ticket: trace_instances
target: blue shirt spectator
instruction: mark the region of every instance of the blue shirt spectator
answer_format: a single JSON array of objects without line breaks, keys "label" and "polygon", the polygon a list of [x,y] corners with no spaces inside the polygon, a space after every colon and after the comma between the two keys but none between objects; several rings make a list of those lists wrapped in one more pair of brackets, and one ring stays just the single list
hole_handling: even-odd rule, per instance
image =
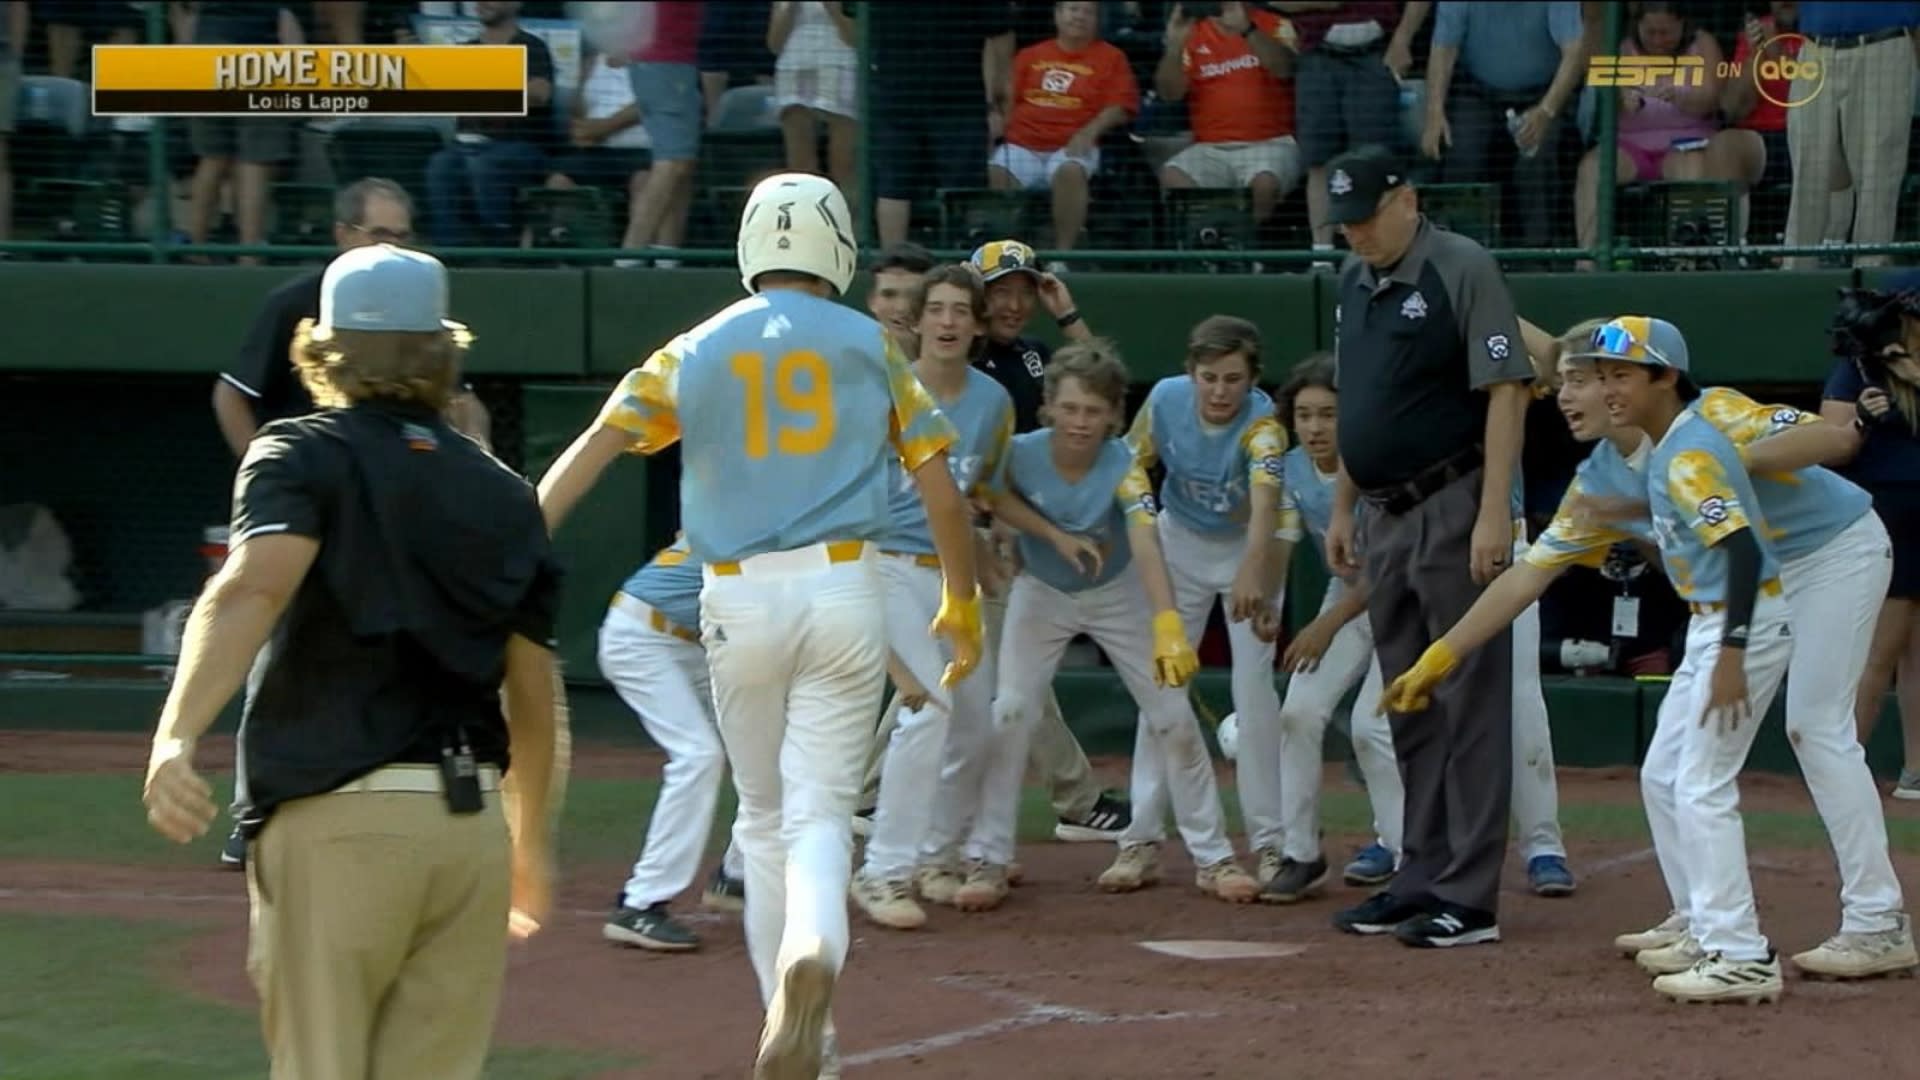
[{"label": "blue shirt spectator", "polygon": [[1519,92],[1536,91],[1550,84],[1560,63],[1562,46],[1581,39],[1582,23],[1579,2],[1521,2],[1517,3],[1443,2],[1437,6],[1432,45],[1459,49],[1462,64],[1473,79],[1497,90]]},{"label": "blue shirt spectator", "polygon": [[1825,0],[1815,3],[1804,3],[1799,6],[1799,31],[1813,37],[1864,35],[1884,30],[1920,26],[1920,3],[1904,2],[1842,2],[1838,0]]}]

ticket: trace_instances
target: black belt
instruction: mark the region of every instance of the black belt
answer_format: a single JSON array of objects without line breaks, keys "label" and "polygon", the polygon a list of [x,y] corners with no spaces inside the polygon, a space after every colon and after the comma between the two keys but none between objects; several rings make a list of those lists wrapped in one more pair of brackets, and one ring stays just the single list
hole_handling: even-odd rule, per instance
[{"label": "black belt", "polygon": [[1911,28],[1901,27],[1889,27],[1880,30],[1862,34],[1834,35],[1815,35],[1808,38],[1813,44],[1838,51],[1879,43],[1908,35]]},{"label": "black belt", "polygon": [[1421,471],[1406,481],[1379,488],[1361,490],[1360,495],[1372,505],[1389,514],[1398,515],[1406,513],[1449,485],[1469,475],[1484,464],[1483,450],[1479,445],[1474,445]]}]

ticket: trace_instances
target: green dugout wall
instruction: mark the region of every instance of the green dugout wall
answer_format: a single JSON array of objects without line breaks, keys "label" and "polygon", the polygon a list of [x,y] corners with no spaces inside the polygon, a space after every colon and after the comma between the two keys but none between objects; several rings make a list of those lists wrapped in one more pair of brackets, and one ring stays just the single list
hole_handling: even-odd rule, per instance
[{"label": "green dugout wall", "polygon": [[[199,530],[223,519],[232,465],[207,406],[213,375],[229,362],[265,294],[303,269],[0,263],[0,484],[0,505],[34,501],[51,507],[74,543],[87,610],[131,614],[194,592]],[[536,478],[593,414],[612,381],[672,335],[742,295],[737,275],[727,270],[541,269],[456,269],[452,276],[452,310],[476,332],[470,371],[513,416],[502,427],[502,453]],[[1686,331],[1701,380],[1809,397],[1829,368],[1825,330],[1836,288],[1875,280],[1875,271],[1508,275],[1521,314],[1550,329],[1584,318],[1630,311],[1669,318]],[[1331,340],[1334,292],[1329,275],[1077,274],[1066,279],[1090,325],[1119,342],[1140,385],[1179,370],[1187,327],[1211,313],[1252,317],[1264,331],[1269,378]],[[677,464],[668,460],[622,460],[558,539],[570,572],[562,654],[575,677],[595,678],[593,629],[620,579],[672,534]],[[1649,688],[1619,680],[1560,680],[1550,689],[1563,760],[1570,765],[1632,761],[1653,721]],[[1066,680],[1085,701],[1074,715],[1126,730],[1132,715],[1102,672]],[[1316,607],[1326,579],[1311,555],[1297,559],[1288,601],[1295,626]],[[1224,681],[1208,679],[1201,695],[1220,712],[1227,708]]]}]

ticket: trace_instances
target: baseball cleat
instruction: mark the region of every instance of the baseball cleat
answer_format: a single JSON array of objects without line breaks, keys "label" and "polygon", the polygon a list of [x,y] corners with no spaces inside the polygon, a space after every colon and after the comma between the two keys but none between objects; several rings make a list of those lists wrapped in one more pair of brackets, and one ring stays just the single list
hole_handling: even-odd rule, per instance
[{"label": "baseball cleat", "polygon": [[1392,879],[1396,871],[1396,858],[1393,852],[1384,845],[1376,841],[1359,850],[1343,869],[1343,879],[1347,885],[1361,887],[1373,887],[1385,884]]},{"label": "baseball cleat", "polygon": [[1125,797],[1113,792],[1102,792],[1085,815],[1077,819],[1061,818],[1054,831],[1055,839],[1062,842],[1116,842],[1131,822],[1131,808]]},{"label": "baseball cleat", "polygon": [[1893,798],[1910,801],[1915,800],[1920,800],[1920,772],[1910,771],[1903,769],[1894,788],[1891,793]]},{"label": "baseball cleat", "polygon": [[927,920],[926,913],[914,899],[911,881],[904,879],[882,879],[861,871],[854,875],[850,887],[850,893],[855,902],[872,922],[884,927],[901,930],[913,930],[924,926]]},{"label": "baseball cleat", "polygon": [[1238,864],[1236,859],[1230,857],[1196,870],[1196,886],[1203,892],[1212,897],[1229,903],[1242,904],[1252,903],[1260,894],[1260,886],[1257,880]]},{"label": "baseball cleat", "polygon": [[666,904],[661,902],[642,909],[621,906],[603,926],[603,938],[621,944],[657,952],[684,952],[696,950],[701,942],[691,930],[671,917]]},{"label": "baseball cleat", "polygon": [[1389,891],[1381,891],[1357,905],[1337,912],[1332,920],[1335,927],[1345,932],[1362,935],[1376,935],[1392,933],[1400,924],[1426,914],[1426,908],[1422,905],[1397,897]]},{"label": "baseball cleat", "polygon": [[1636,965],[1649,974],[1658,976],[1681,973],[1690,969],[1707,956],[1699,942],[1689,934],[1666,946],[1642,951],[1635,956]]},{"label": "baseball cleat", "polygon": [[784,973],[769,1005],[753,1073],[754,1080],[817,1080],[823,1070],[828,1048],[828,1029],[836,974],[827,961],[816,953],[796,960]]},{"label": "baseball cleat", "polygon": [[1556,855],[1539,855],[1528,860],[1527,873],[1530,886],[1535,894],[1544,897],[1561,897],[1570,895],[1575,891],[1576,882],[1564,856]]},{"label": "baseball cleat", "polygon": [[1635,957],[1648,950],[1665,948],[1687,937],[1690,919],[1684,914],[1678,911],[1670,913],[1659,925],[1643,931],[1621,934],[1614,939],[1614,945],[1627,957]]},{"label": "baseball cleat", "polygon": [[1010,889],[1007,868],[998,865],[982,862],[975,862],[970,865],[967,875],[954,894],[953,904],[959,910],[967,912],[982,912],[996,909],[1008,896]]},{"label": "baseball cleat", "polygon": [[1745,961],[1728,960],[1716,953],[1704,956],[1692,966],[1680,972],[1661,975],[1653,980],[1653,990],[1672,1000],[1691,1003],[1717,1003],[1734,1002],[1756,1004],[1777,1002],[1785,989],[1777,954],[1770,953],[1765,960]]},{"label": "baseball cleat", "polygon": [[1283,904],[1295,903],[1319,894],[1324,888],[1330,876],[1329,866],[1324,856],[1309,862],[1302,862],[1291,859],[1284,860],[1277,875],[1261,889],[1259,898],[1262,903]]},{"label": "baseball cleat", "polygon": [[1907,916],[1901,915],[1895,929],[1877,932],[1840,932],[1816,948],[1795,955],[1792,959],[1795,967],[1808,977],[1828,979],[1857,979],[1881,976],[1911,976],[1920,964],[1920,954],[1916,950]]},{"label": "baseball cleat", "polygon": [[732,913],[744,912],[745,904],[745,884],[743,880],[729,876],[723,866],[717,866],[703,888],[701,905],[708,910]]},{"label": "baseball cleat", "polygon": [[1256,864],[1255,879],[1263,887],[1273,880],[1283,867],[1284,861],[1278,849],[1271,846],[1262,846],[1255,851]]},{"label": "baseball cleat", "polygon": [[915,886],[920,898],[926,902],[946,906],[954,906],[957,893],[966,879],[951,866],[939,865],[925,865],[916,870]]},{"label": "baseball cleat", "polygon": [[1103,891],[1116,893],[1136,891],[1158,883],[1160,879],[1159,856],[1160,846],[1157,842],[1121,845],[1114,861],[1097,879],[1098,887]]},{"label": "baseball cleat", "polygon": [[1495,917],[1490,913],[1447,904],[1440,911],[1421,915],[1405,921],[1395,927],[1393,933],[1405,945],[1422,948],[1446,948],[1498,942],[1501,936]]},{"label": "baseball cleat", "polygon": [[244,870],[248,854],[248,842],[237,823],[222,846],[219,858],[221,865],[231,870]]}]

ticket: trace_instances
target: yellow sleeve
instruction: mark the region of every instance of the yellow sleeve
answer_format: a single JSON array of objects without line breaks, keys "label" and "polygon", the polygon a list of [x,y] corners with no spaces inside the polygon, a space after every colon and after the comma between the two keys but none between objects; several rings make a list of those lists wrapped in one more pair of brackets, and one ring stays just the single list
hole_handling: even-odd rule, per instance
[{"label": "yellow sleeve", "polygon": [[1748,515],[1729,479],[1727,464],[1710,451],[1697,449],[1679,452],[1671,462],[1666,479],[1669,496],[1689,529],[1708,547],[1713,547],[1730,535],[1751,526]]},{"label": "yellow sleeve", "polygon": [[1284,468],[1283,459],[1288,447],[1288,436],[1283,426],[1269,414],[1254,420],[1243,433],[1242,444],[1249,460],[1249,486],[1283,486]]},{"label": "yellow sleeve", "polygon": [[1136,459],[1124,475],[1116,491],[1116,499],[1124,512],[1129,526],[1152,525],[1157,517],[1158,507],[1149,482],[1145,467]]},{"label": "yellow sleeve", "polygon": [[1732,389],[1717,387],[1704,392],[1697,406],[1697,411],[1739,448],[1757,440],[1795,426],[1819,422],[1819,417],[1790,406],[1762,404]]},{"label": "yellow sleeve", "polygon": [[1571,510],[1583,491],[1577,476],[1570,484],[1552,521],[1522,556],[1527,563],[1543,569],[1556,570],[1571,565],[1579,565],[1596,568],[1603,565],[1610,550],[1615,544],[1630,541],[1631,535],[1599,525],[1581,523]]},{"label": "yellow sleeve", "polygon": [[657,452],[679,440],[681,433],[677,412],[677,393],[683,358],[683,339],[677,339],[655,353],[640,367],[630,371],[610,395],[599,414],[598,423],[621,431],[635,439],[628,452],[648,454]]},{"label": "yellow sleeve", "polygon": [[1157,454],[1152,429],[1152,408],[1150,402],[1143,404],[1136,415],[1133,423],[1125,438],[1140,468],[1149,470],[1157,461]]},{"label": "yellow sleeve", "polygon": [[882,330],[881,336],[891,399],[890,418],[890,437],[906,471],[912,474],[937,454],[948,449],[957,439],[957,432],[912,371],[907,359],[890,334]]}]

